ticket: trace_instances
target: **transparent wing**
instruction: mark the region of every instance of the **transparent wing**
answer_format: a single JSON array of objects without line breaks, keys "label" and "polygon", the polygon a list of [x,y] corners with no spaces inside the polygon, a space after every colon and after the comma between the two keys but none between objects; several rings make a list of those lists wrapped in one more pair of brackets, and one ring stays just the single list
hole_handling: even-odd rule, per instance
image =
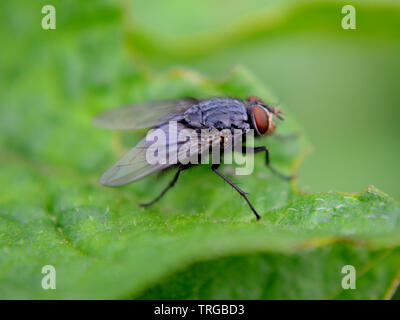
[{"label": "transparent wing", "polygon": [[[176,164],[176,162],[169,161],[168,153],[178,154],[181,143],[177,141],[177,138],[171,138],[168,136],[170,123],[167,123],[156,129],[164,132],[166,138],[163,140],[153,139],[153,141],[147,141],[147,137],[143,138],[136,146],[124,155],[109,169],[102,175],[99,181],[101,184],[109,186],[121,186],[141,179],[147,176],[167,168]],[[148,161],[148,151],[152,156],[157,148],[162,149],[164,148],[166,159],[165,163]],[[181,130],[185,127],[181,124],[177,123],[176,131]],[[174,136],[178,137],[175,133]]]},{"label": "transparent wing", "polygon": [[139,129],[153,127],[160,125],[166,121],[177,117],[185,110],[199,101],[193,98],[183,98],[179,99],[160,101],[139,103],[123,107],[115,108],[104,112],[100,114],[93,119],[93,123],[98,126],[109,129],[122,130],[126,130]]},{"label": "transparent wing", "polygon": [[121,186],[141,179],[151,174],[164,169],[168,167],[168,165],[162,165],[158,164],[154,165],[150,165],[146,160],[146,142],[144,138],[132,149],[124,155],[110,168],[103,174],[99,180],[100,183],[107,186]]},{"label": "transparent wing", "polygon": [[[162,131],[166,134],[166,139],[156,139],[152,141],[148,141],[145,137],[132,149],[123,156],[109,169],[103,174],[99,181],[101,184],[109,186],[121,186],[141,179],[152,174],[165,169],[178,163],[188,164],[198,159],[198,154],[208,153],[211,147],[219,146],[219,143],[223,140],[225,144],[233,145],[237,137],[227,135],[223,133],[213,133],[205,137],[201,136],[197,131],[186,128],[181,124],[177,122],[176,134],[169,136],[168,133],[175,131],[169,129],[170,123],[166,123],[157,129]],[[165,155],[165,162],[149,162],[147,156],[148,150],[150,155],[154,155],[154,149],[164,149]],[[182,139],[181,133],[184,128],[186,139]],[[171,157],[172,153],[175,156]]]}]

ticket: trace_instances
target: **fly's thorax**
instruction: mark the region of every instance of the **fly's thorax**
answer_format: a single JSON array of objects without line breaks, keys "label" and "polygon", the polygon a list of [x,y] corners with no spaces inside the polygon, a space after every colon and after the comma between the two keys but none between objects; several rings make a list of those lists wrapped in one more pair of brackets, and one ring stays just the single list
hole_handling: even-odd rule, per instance
[{"label": "fly's thorax", "polygon": [[215,128],[219,130],[236,128],[245,130],[250,128],[248,115],[245,104],[241,100],[229,98],[211,98],[213,99],[204,100],[186,110],[184,116],[185,121],[190,127],[197,128]]}]

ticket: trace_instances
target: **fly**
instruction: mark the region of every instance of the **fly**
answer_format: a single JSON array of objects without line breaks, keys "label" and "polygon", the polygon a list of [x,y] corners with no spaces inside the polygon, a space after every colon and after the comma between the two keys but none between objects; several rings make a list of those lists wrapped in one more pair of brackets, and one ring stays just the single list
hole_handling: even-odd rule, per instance
[{"label": "fly", "polygon": [[[217,133],[226,130],[230,130],[240,134],[244,141],[249,131],[253,129],[256,137],[268,135],[274,132],[275,128],[274,117],[284,120],[280,110],[274,107],[270,107],[257,97],[251,96],[244,100],[232,98],[214,98],[203,100],[190,98],[140,103],[107,111],[97,116],[94,120],[94,124],[104,128],[120,130],[151,129],[160,129],[165,131],[171,121],[176,121],[178,133],[184,129],[198,130],[203,129],[213,129],[216,134],[210,138],[219,142],[223,138]],[[191,168],[194,164],[187,164],[185,160],[177,163],[149,163],[146,158],[146,153],[151,145],[144,137],[138,144],[124,155],[109,169],[101,176],[99,183],[108,186],[119,186],[131,183],[173,166],[177,167],[176,174],[172,180],[154,200],[139,206],[146,207],[156,203],[171,188],[175,185],[182,171]],[[244,199],[259,221],[260,217],[244,192],[219,170],[219,164],[212,163],[211,170],[213,171],[236,190]],[[264,152],[266,164],[274,173],[285,179],[291,179],[292,177],[283,175],[270,166],[269,153],[267,146],[254,147],[251,151],[247,146],[241,145],[242,153],[249,151],[255,153]],[[162,143],[169,150],[175,150],[179,153],[181,146],[177,140],[168,139]],[[209,152],[211,141],[196,144],[198,155]],[[232,140],[238,138],[233,135]]]}]

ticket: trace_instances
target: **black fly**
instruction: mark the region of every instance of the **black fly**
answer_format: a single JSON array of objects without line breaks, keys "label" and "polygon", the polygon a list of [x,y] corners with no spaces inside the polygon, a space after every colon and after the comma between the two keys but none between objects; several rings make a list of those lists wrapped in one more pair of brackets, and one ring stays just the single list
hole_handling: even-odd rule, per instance
[{"label": "black fly", "polygon": [[[149,128],[157,128],[165,131],[171,121],[176,121],[178,131],[185,129],[215,129],[219,132],[226,129],[239,131],[244,139],[249,131],[253,129],[258,137],[270,134],[275,131],[274,117],[284,120],[280,110],[265,104],[259,98],[252,96],[244,100],[229,98],[213,98],[201,101],[191,98],[187,98],[145,103],[140,103],[130,106],[110,110],[101,114],[94,119],[94,123],[99,126],[111,129],[126,130]],[[176,163],[172,164],[165,163],[149,164],[146,158],[146,151],[150,145],[146,139],[142,139],[135,147],[128,152],[109,169],[103,174],[99,181],[102,185],[111,186],[121,186],[141,179],[154,173],[176,165],[178,169],[173,179],[163,191],[153,201],[140,205],[145,207],[153,204],[161,198],[177,181],[181,172],[193,166],[189,164]],[[260,217],[244,192],[218,170],[219,164],[212,164],[211,169],[234,188],[246,201],[259,221]],[[269,153],[266,146],[256,147],[250,150],[243,144],[241,152],[251,151],[255,153],[260,152],[265,152],[266,158],[266,165],[271,168],[273,172],[286,179],[292,178],[281,174],[271,167],[269,163]],[[210,143],[201,143],[197,146],[199,155],[209,151]],[[166,148],[179,150],[180,146],[177,141],[165,141]],[[212,138],[219,141],[222,137],[217,134]]]}]

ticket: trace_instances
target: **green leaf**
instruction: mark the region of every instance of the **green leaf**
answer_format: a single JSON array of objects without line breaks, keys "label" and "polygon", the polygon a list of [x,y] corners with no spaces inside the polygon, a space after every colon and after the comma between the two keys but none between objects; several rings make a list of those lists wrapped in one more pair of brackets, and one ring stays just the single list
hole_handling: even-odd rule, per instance
[{"label": "green leaf", "polygon": [[[160,203],[146,210],[138,208],[137,204],[153,198],[171,179],[172,172],[116,189],[106,188],[96,183],[100,174],[138,140],[140,134],[114,133],[91,126],[91,118],[100,111],[127,102],[187,96],[231,95],[242,97],[252,94],[272,103],[277,101],[273,94],[249,72],[237,67],[224,79],[212,80],[192,71],[176,68],[158,76],[140,73],[123,55],[119,11],[104,1],[95,13],[83,5],[72,11],[58,1],[58,33],[37,33],[35,27],[40,25],[35,13],[40,11],[40,3],[30,3],[25,11],[15,11],[12,2],[2,3],[3,23],[12,29],[1,34],[7,65],[0,70],[7,80],[0,85],[0,299],[153,298],[269,298],[273,299],[286,298],[390,298],[399,280],[400,244],[400,207],[392,198],[372,187],[359,194],[331,193],[304,194],[294,184],[283,181],[266,169],[262,155],[257,156],[254,175],[233,178],[245,189],[263,218],[258,224],[244,201],[207,167],[197,167],[183,173],[178,184]],[[278,133],[298,135],[297,139],[279,140],[273,137],[259,140],[259,145],[268,145],[273,165],[283,172],[294,172],[309,149],[301,128],[283,105],[288,120],[279,123]],[[341,286],[343,265],[354,265],[357,271],[357,290],[343,290]],[[42,270],[46,264],[56,267],[57,290],[42,290]]]}]

